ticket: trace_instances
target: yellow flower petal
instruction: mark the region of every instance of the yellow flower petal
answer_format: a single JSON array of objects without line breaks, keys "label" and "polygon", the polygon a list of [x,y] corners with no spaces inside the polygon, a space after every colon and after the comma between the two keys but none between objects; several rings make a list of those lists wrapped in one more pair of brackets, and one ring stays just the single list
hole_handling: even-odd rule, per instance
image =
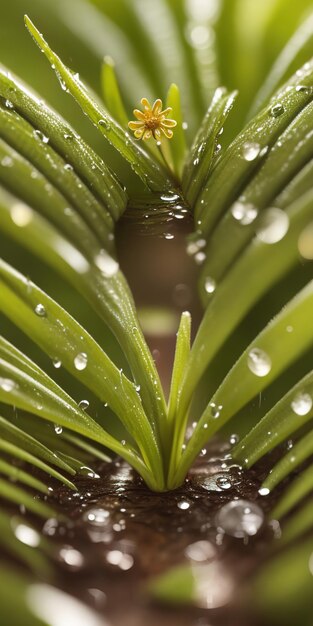
[{"label": "yellow flower petal", "polygon": [[162,111],[160,111],[159,115],[163,117],[165,117],[170,114],[172,114],[172,107],[168,107]]},{"label": "yellow flower petal", "polygon": [[154,135],[157,139],[161,139],[161,132],[159,128],[157,128],[156,130],[155,128]]},{"label": "yellow flower petal", "polygon": [[134,131],[140,128],[144,128],[145,125],[143,121],[131,121],[129,122],[128,123],[128,127],[132,130]]},{"label": "yellow flower petal", "polygon": [[144,113],[138,109],[134,109],[133,112],[133,113],[137,119],[143,121],[144,123],[146,118],[145,113]]},{"label": "yellow flower petal", "polygon": [[169,119],[165,119],[160,122],[160,125],[169,128],[173,128],[177,126],[177,122],[175,120]]},{"label": "yellow flower petal", "polygon": [[163,126],[161,126],[161,129],[165,136],[169,139],[171,139],[173,136],[173,132],[172,130],[167,128],[163,128]]},{"label": "yellow flower petal", "polygon": [[151,106],[147,98],[142,98],[141,101],[141,103],[146,109],[151,110]]},{"label": "yellow flower petal", "polygon": [[144,133],[144,127],[143,127],[139,129],[134,132],[134,134],[137,139],[141,139]]},{"label": "yellow flower petal", "polygon": [[144,140],[146,140],[150,139],[152,135],[152,130],[150,129],[146,129],[148,130],[145,130],[143,137]]},{"label": "yellow flower petal", "polygon": [[152,113],[154,116],[158,116],[160,114],[162,107],[162,100],[160,99],[156,99],[154,103],[152,109]]}]

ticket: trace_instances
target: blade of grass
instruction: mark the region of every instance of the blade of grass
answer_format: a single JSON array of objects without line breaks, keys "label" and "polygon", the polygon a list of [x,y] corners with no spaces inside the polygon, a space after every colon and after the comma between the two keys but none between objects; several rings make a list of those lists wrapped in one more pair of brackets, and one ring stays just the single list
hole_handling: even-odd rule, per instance
[{"label": "blade of grass", "polygon": [[287,454],[282,457],[279,462],[275,464],[270,473],[263,483],[262,487],[271,491],[285,478],[310,457],[313,455],[313,430],[299,440]]},{"label": "blade of grass", "polygon": [[[40,500],[35,498],[22,489],[13,485],[0,478],[0,497],[13,503],[19,506],[23,506],[30,512],[44,519],[55,518],[56,516],[56,511],[50,506]],[[58,514],[58,518],[63,517]]]},{"label": "blade of grass", "polygon": [[47,43],[28,17],[25,15],[25,23],[30,33],[51,64],[61,82],[76,100],[95,126],[103,135],[121,154],[130,164],[133,169],[148,187],[156,191],[167,189],[172,186],[171,180],[167,173],[132,139],[127,132],[124,131],[115,120],[90,97],[87,90],[79,78],[63,64],[61,60],[49,47]]},{"label": "blade of grass", "polygon": [[110,56],[106,56],[103,61],[101,72],[101,81],[103,98],[106,106],[112,117],[114,117],[121,126],[127,128],[129,119],[124,106],[115,70],[115,65],[114,61]]},{"label": "blade of grass", "polygon": [[181,106],[181,99],[179,87],[174,83],[172,83],[168,91],[166,105],[166,107],[172,107],[172,117],[177,123],[172,140],[168,144],[170,153],[174,168],[174,172],[178,180],[181,180],[183,171],[187,148],[185,139],[185,135],[183,125],[183,120]]},{"label": "blade of grass", "polygon": [[49,138],[49,143],[58,154],[68,163],[75,164],[75,171],[85,183],[108,209],[114,219],[117,220],[124,211],[126,204],[127,196],[115,177],[101,158],[75,131],[68,123],[64,120],[34,92],[25,84],[0,64],[0,93],[4,100],[12,104],[19,115],[25,118],[35,129],[41,131],[45,137]]},{"label": "blade of grass", "polygon": [[279,499],[271,513],[272,517],[279,520],[291,510],[313,490],[313,468],[311,464],[306,470],[302,471],[300,475],[290,484]]}]

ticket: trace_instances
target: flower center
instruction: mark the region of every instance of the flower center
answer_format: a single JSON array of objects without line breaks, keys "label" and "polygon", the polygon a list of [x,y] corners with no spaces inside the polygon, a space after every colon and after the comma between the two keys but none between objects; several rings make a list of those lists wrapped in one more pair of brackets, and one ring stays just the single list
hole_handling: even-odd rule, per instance
[{"label": "flower center", "polygon": [[146,127],[152,130],[153,130],[159,127],[160,123],[159,119],[156,117],[146,118],[145,123]]}]

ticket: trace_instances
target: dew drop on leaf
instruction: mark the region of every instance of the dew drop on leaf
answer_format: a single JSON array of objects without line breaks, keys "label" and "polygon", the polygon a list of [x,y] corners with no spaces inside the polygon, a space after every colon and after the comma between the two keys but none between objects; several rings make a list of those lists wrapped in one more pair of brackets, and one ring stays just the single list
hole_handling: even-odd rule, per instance
[{"label": "dew drop on leaf", "polygon": [[83,352],[77,354],[74,359],[74,365],[77,370],[80,371],[84,370],[87,366],[88,360],[87,354]]},{"label": "dew drop on leaf", "polygon": [[298,393],[294,398],[291,403],[291,407],[293,411],[296,415],[303,416],[309,413],[312,408],[313,403],[311,395],[307,393]]},{"label": "dew drop on leaf", "polygon": [[113,276],[117,273],[119,269],[119,265],[115,259],[108,254],[105,250],[101,250],[96,256],[94,260],[96,265],[100,270],[104,276],[108,278]]},{"label": "dew drop on leaf", "polygon": [[46,315],[46,310],[43,304],[40,303],[36,305],[35,310],[36,315],[38,315],[40,317],[45,317]]},{"label": "dew drop on leaf", "polygon": [[249,162],[254,160],[259,156],[261,149],[261,145],[255,142],[245,142],[242,147],[242,154],[244,159]]},{"label": "dew drop on leaf", "polygon": [[188,510],[190,507],[190,503],[184,500],[181,501],[177,503],[177,507],[182,510]]},{"label": "dew drop on leaf", "polygon": [[234,219],[243,225],[249,225],[254,221],[258,214],[258,210],[253,204],[249,203],[246,204],[239,201],[233,204],[231,208],[231,213]]},{"label": "dew drop on leaf", "polygon": [[0,389],[1,389],[6,392],[10,392],[14,390],[15,386],[16,386],[14,381],[10,379],[6,378],[0,378]]},{"label": "dew drop on leaf", "polygon": [[264,243],[273,244],[281,241],[288,231],[289,227],[289,217],[284,211],[278,208],[272,207],[263,212],[256,232],[257,238]]},{"label": "dew drop on leaf", "polygon": [[279,103],[276,104],[272,106],[270,111],[272,116],[276,118],[283,114],[285,110],[283,104]]},{"label": "dew drop on leaf", "polygon": [[259,377],[264,377],[270,372],[271,368],[271,360],[268,354],[264,351],[258,348],[254,348],[249,351],[247,363],[249,368],[252,373]]},{"label": "dew drop on leaf", "polygon": [[54,367],[57,369],[61,368],[62,362],[60,359],[56,358],[52,361]]},{"label": "dew drop on leaf", "polygon": [[216,283],[214,279],[210,277],[208,277],[205,279],[204,288],[206,292],[206,293],[211,294],[215,291],[216,287]]},{"label": "dew drop on leaf", "polygon": [[62,434],[63,430],[63,428],[59,425],[55,424],[54,427],[55,433],[58,435]]},{"label": "dew drop on leaf", "polygon": [[33,133],[34,138],[41,142],[45,144],[48,144],[49,142],[49,138],[43,133],[39,130],[34,130]]},{"label": "dew drop on leaf", "polygon": [[82,410],[87,410],[89,406],[89,401],[84,399],[80,401],[78,405]]}]

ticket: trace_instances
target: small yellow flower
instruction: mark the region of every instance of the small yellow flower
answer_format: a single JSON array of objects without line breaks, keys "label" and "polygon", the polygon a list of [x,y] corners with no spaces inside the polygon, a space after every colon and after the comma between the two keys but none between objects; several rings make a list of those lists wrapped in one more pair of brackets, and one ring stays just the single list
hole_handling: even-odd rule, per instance
[{"label": "small yellow flower", "polygon": [[147,140],[153,136],[159,142],[163,134],[170,140],[173,136],[173,129],[178,123],[172,119],[167,119],[167,116],[172,113],[172,108],[168,107],[162,111],[162,100],[157,98],[152,107],[146,98],[142,98],[140,103],[144,106],[144,111],[135,108],[133,112],[138,121],[130,121],[128,124],[129,128],[134,131],[135,138]]}]

